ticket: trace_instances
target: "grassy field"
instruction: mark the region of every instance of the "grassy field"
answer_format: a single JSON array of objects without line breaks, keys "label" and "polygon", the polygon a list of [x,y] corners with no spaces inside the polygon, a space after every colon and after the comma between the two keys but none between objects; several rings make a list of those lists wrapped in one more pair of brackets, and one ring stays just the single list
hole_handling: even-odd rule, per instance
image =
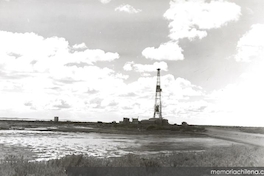
[{"label": "grassy field", "polygon": [[124,124],[114,123],[92,122],[73,122],[63,121],[59,122],[47,121],[29,121],[7,120],[0,120],[0,130],[21,130],[28,129],[32,130],[33,129],[38,130],[38,128],[42,128],[41,131],[74,132],[82,132],[89,133],[93,132],[98,133],[126,134],[180,134],[191,133],[195,134],[201,132],[201,133],[206,131],[204,127],[196,126],[167,125],[147,124]]},{"label": "grassy field", "polygon": [[58,159],[45,162],[29,162],[22,157],[7,156],[1,161],[0,168],[0,176],[54,176],[52,175],[60,176],[66,176],[67,168],[72,167],[142,167],[149,168],[172,167],[259,167],[264,166],[264,148],[260,147],[246,146],[240,146],[232,145],[234,146],[223,148],[215,148],[202,152],[175,153],[168,155],[158,155],[154,157],[144,158],[131,154],[115,158],[101,158],[89,157],[81,155],[74,155],[68,156]]},{"label": "grassy field", "polygon": [[[26,154],[30,152],[26,150],[17,153],[22,153],[25,155],[19,157],[11,152],[11,149],[3,147],[2,148],[9,152],[0,151],[0,158],[5,158],[0,161],[0,176],[66,176],[68,168],[75,167],[101,167],[112,168],[123,167],[157,168],[172,167],[170,168],[179,167],[264,167],[264,153],[263,136],[259,136],[259,134],[263,134],[263,128],[241,127],[221,127],[201,126],[190,126],[186,127],[174,125],[161,127],[157,126],[142,126],[124,125],[93,123],[82,123],[60,122],[62,123],[47,122],[1,121],[0,125],[0,129],[4,130],[17,129],[47,127],[56,127],[55,131],[78,132],[118,133],[127,134],[170,134],[175,136],[178,135],[190,135],[194,136],[199,135],[217,137],[228,140],[241,142],[248,145],[235,145],[224,147],[211,148],[202,152],[179,152],[166,155],[162,155],[162,154],[149,157],[143,157],[131,154],[115,158],[99,158],[83,155],[76,155],[66,156],[62,158],[45,162],[29,162],[26,158]],[[93,127],[85,129],[76,127]],[[10,155],[4,157],[4,153],[9,153]],[[18,151],[21,151],[21,149],[13,147]],[[248,134],[238,132],[247,132]]]}]

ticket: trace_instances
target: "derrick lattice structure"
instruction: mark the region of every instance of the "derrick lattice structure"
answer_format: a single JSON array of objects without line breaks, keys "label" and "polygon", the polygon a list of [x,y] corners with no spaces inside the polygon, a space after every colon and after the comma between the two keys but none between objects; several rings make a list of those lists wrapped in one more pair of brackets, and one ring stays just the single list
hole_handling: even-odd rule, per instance
[{"label": "derrick lattice structure", "polygon": [[162,91],[160,81],[160,70],[158,67],[157,72],[157,81],[156,88],[155,101],[154,110],[154,114],[153,118],[158,118],[162,119],[162,109],[161,94]]}]

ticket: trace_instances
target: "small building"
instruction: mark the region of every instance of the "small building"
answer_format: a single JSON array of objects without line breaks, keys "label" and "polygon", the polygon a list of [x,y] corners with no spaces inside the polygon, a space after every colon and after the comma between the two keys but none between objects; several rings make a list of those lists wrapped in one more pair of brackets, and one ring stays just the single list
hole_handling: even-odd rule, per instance
[{"label": "small building", "polygon": [[166,119],[162,119],[162,125],[169,125],[168,120]]},{"label": "small building", "polygon": [[140,121],[142,125],[150,125],[154,123],[148,120],[142,120]]},{"label": "small building", "polygon": [[147,120],[143,120],[142,119],[141,124],[146,125],[169,125],[168,120],[167,119],[155,118],[151,118]]},{"label": "small building", "polygon": [[150,121],[154,124],[158,125],[162,125],[162,120],[164,119],[158,118],[150,118],[149,121]]},{"label": "small building", "polygon": [[129,118],[124,117],[123,120],[123,124],[129,124],[130,122]]},{"label": "small building", "polygon": [[139,124],[139,122],[138,118],[132,118],[132,124]]},{"label": "small building", "polygon": [[187,122],[182,122],[182,126],[185,127],[189,126],[188,125]]},{"label": "small building", "polygon": [[59,117],[57,116],[54,117],[54,122],[58,122],[59,121]]}]

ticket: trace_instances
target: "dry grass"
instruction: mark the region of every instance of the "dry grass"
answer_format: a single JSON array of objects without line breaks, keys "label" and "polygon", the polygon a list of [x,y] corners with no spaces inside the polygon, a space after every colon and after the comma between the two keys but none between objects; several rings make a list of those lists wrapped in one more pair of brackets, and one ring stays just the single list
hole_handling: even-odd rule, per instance
[{"label": "dry grass", "polygon": [[264,148],[259,147],[237,146],[232,146],[227,148],[215,148],[208,150],[204,152],[196,153],[175,153],[169,156],[164,156],[159,159],[166,165],[173,167],[264,167]]},{"label": "dry grass", "polygon": [[0,165],[0,175],[3,176],[54,176],[52,175],[61,176],[66,176],[65,172],[63,167],[56,167],[43,162],[30,162],[22,157],[18,157],[11,155],[12,156],[8,156],[3,160],[2,161]]},{"label": "dry grass", "polygon": [[144,167],[148,168],[159,167],[259,167],[264,166],[264,148],[244,146],[232,146],[225,148],[218,148],[210,149],[204,152],[175,153],[168,155],[161,155],[154,157],[144,158],[131,154],[116,158],[102,158],[88,157],[81,155],[73,155],[64,157],[60,159],[52,160],[45,162],[29,162],[21,157],[8,156],[0,163],[0,176],[46,176],[50,175],[63,176],[67,175],[65,171],[66,171],[68,167]]}]

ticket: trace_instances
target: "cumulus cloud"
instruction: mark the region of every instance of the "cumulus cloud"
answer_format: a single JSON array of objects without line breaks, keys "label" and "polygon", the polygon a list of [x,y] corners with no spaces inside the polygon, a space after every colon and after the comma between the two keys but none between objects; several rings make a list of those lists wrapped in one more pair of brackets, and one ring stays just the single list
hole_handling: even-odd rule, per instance
[{"label": "cumulus cloud", "polygon": [[142,55],[148,59],[161,60],[183,60],[184,58],[182,51],[182,49],[179,45],[179,40],[186,38],[190,40],[201,39],[207,36],[207,30],[221,27],[229,22],[238,20],[241,14],[241,8],[234,3],[223,1],[212,1],[208,2],[205,0],[192,0],[188,1],[182,0],[172,0],[170,3],[170,7],[164,14],[165,18],[170,21],[169,26],[168,26],[170,30],[169,35],[171,41],[160,45],[158,48],[150,47],[147,48],[142,51]]},{"label": "cumulus cloud", "polygon": [[[0,77],[5,79],[0,79],[0,108],[1,114],[18,114],[22,116],[48,118],[59,115],[69,118],[82,118],[82,120],[92,120],[85,117],[95,116],[93,120],[98,120],[100,116],[103,121],[105,116],[111,120],[121,117],[125,114],[130,117],[135,115],[145,118],[149,118],[153,113],[153,106],[155,95],[156,76],[146,75],[129,83],[125,83],[128,76],[117,72],[106,67],[101,68],[96,65],[98,61],[106,61],[113,60],[118,58],[118,54],[102,51],[104,50],[93,50],[85,49],[80,51],[76,49],[83,45],[70,46],[66,39],[55,37],[51,38],[47,38],[31,33],[11,33],[1,31],[0,35],[2,39],[0,42],[0,65],[1,69],[0,73]],[[167,62],[156,62],[152,64],[138,64],[131,62],[124,65],[124,70],[134,70],[143,74],[147,74],[143,72],[156,72],[157,67],[162,68],[161,77],[161,84],[163,89],[162,96],[164,102],[164,111],[165,115],[170,115],[177,114],[178,101],[188,101],[194,97],[203,96],[203,89],[182,78],[176,78],[171,74],[163,75],[168,68]],[[196,105],[194,108],[199,109]]]},{"label": "cumulus cloud", "polygon": [[51,102],[52,108],[59,109],[65,109],[66,108],[67,109],[71,107],[65,100],[55,100],[52,104]]},{"label": "cumulus cloud", "polygon": [[170,29],[170,35],[169,35],[172,40],[177,40],[183,38],[193,39],[197,37],[200,39],[206,36],[207,34],[205,30],[216,28],[220,28],[221,26],[225,25],[229,22],[238,20],[241,13],[241,8],[237,5],[235,3],[223,1],[212,1],[208,3],[204,0],[197,1],[195,0],[188,1],[180,0],[170,1],[170,8],[165,12],[164,17],[170,21],[169,27]]},{"label": "cumulus cloud", "polygon": [[45,39],[43,37],[33,33],[11,33],[13,32],[0,31],[0,36],[2,39],[0,43],[1,48],[2,48],[0,52],[1,55],[7,55],[9,59],[12,59],[14,54],[22,56],[18,58],[32,60],[39,57],[43,58],[51,56],[55,56],[54,55],[62,52],[67,51],[69,45],[67,41],[66,42],[64,38],[53,37]]},{"label": "cumulus cloud", "polygon": [[197,114],[202,112],[203,113],[206,108],[211,104],[206,101],[202,100],[197,100],[195,101],[186,102],[182,101],[177,103],[177,108],[173,108],[173,106],[169,105],[171,104],[167,105],[170,110],[170,112],[172,112],[178,116],[192,117],[193,116],[197,115]]},{"label": "cumulus cloud", "polygon": [[187,100],[192,96],[201,96],[204,94],[201,87],[193,84],[189,81],[183,78],[179,78],[181,77],[175,79],[174,76],[170,75],[167,75],[167,76],[163,78],[163,86],[166,87],[166,91],[165,91],[172,101],[174,99],[180,100],[178,99],[183,99]]},{"label": "cumulus cloud", "polygon": [[[44,109],[57,109],[70,108],[69,104],[73,104],[74,108],[85,107],[85,104],[77,96],[84,97],[83,94],[92,98],[91,94],[87,93],[87,90],[93,90],[102,92],[106,94],[113,92],[116,87],[112,84],[118,85],[123,84],[123,79],[127,79],[127,76],[117,73],[113,70],[106,67],[103,68],[93,65],[100,61],[112,61],[120,57],[117,53],[108,52],[98,49],[93,50],[87,49],[85,44],[83,43],[72,46],[63,38],[54,37],[46,38],[33,33],[16,33],[0,31],[0,48],[0,65],[1,69],[0,74],[0,93],[9,96],[15,95],[24,101],[11,104],[8,109],[13,108],[21,109],[21,111],[30,105],[24,102],[30,102],[37,110]],[[65,99],[66,95],[72,95],[76,95]],[[54,99],[59,101],[54,102]],[[83,50],[79,50],[81,47]]]},{"label": "cumulus cloud", "polygon": [[80,43],[82,44],[77,44],[73,45],[73,49],[86,49],[87,47],[85,43]]},{"label": "cumulus cloud", "polygon": [[[5,65],[6,70],[21,71],[39,71],[43,72],[58,68],[63,65],[74,62],[92,64],[101,61],[112,61],[119,58],[119,53],[106,52],[102,50],[98,49],[86,49],[82,51],[71,51],[68,41],[63,38],[54,37],[48,38],[43,38],[43,37],[33,33],[15,33],[3,31],[0,31],[0,39],[1,37],[0,45],[1,49],[0,53],[1,59],[0,64]],[[85,43],[81,43],[83,44],[76,45],[75,44],[73,48],[85,47]]]},{"label": "cumulus cloud", "polygon": [[179,46],[177,42],[166,42],[168,43],[161,44],[158,48],[150,47],[146,48],[142,51],[142,55],[148,59],[157,60],[175,60],[173,61],[179,60],[183,60],[184,58],[183,54],[182,53],[183,50]]},{"label": "cumulus cloud", "polygon": [[166,62],[156,62],[153,64],[136,64],[132,61],[133,62],[128,62],[124,65],[123,69],[126,71],[131,71],[133,70],[137,72],[156,72],[158,68],[159,68],[164,71],[167,71],[168,70],[168,66]]},{"label": "cumulus cloud", "polygon": [[[197,102],[196,105],[190,100],[193,97],[199,97],[204,95],[202,88],[193,84],[189,81],[183,78],[176,78],[170,74],[163,75],[163,72],[161,72],[161,78],[162,96],[164,115],[167,118],[175,116],[179,116],[179,111],[186,112],[191,110],[195,111],[199,111],[202,105],[205,106],[205,102],[199,106]],[[141,77],[136,81],[128,84],[119,91],[119,97],[118,99],[121,107],[120,111],[128,115],[134,115],[136,114],[142,118],[148,118],[153,114],[153,110],[155,94],[156,76],[152,77]],[[181,105],[180,101],[185,101],[185,106],[179,106]],[[132,95],[128,99],[127,95]],[[138,104],[134,105],[136,101]]]},{"label": "cumulus cloud", "polygon": [[110,3],[112,1],[110,0],[99,0],[101,3],[106,4]]},{"label": "cumulus cloud", "polygon": [[138,13],[142,11],[143,10],[137,9],[136,9],[132,6],[128,4],[124,5],[121,5],[115,8],[115,11],[124,12],[132,14]]},{"label": "cumulus cloud", "polygon": [[133,60],[132,62],[126,62],[124,66],[123,67],[124,70],[127,71],[132,71],[133,69],[132,65],[134,64]]},{"label": "cumulus cloud", "polygon": [[238,62],[249,62],[253,60],[254,59],[259,58],[264,56],[264,33],[263,35],[264,28],[264,24],[256,24],[252,25],[250,30],[245,34],[243,36],[238,42],[237,45],[237,53],[235,56],[235,60]]},{"label": "cumulus cloud", "polygon": [[30,102],[25,102],[24,105],[27,106],[32,106],[32,103]]},{"label": "cumulus cloud", "polygon": [[215,103],[207,108],[216,113],[211,114],[211,118],[214,123],[223,124],[225,125],[230,124],[248,126],[264,126],[261,124],[264,114],[262,105],[264,104],[264,84],[263,80],[264,70],[264,62],[262,57],[253,61],[236,82],[229,84],[220,90],[216,90],[209,94],[207,98]]}]

